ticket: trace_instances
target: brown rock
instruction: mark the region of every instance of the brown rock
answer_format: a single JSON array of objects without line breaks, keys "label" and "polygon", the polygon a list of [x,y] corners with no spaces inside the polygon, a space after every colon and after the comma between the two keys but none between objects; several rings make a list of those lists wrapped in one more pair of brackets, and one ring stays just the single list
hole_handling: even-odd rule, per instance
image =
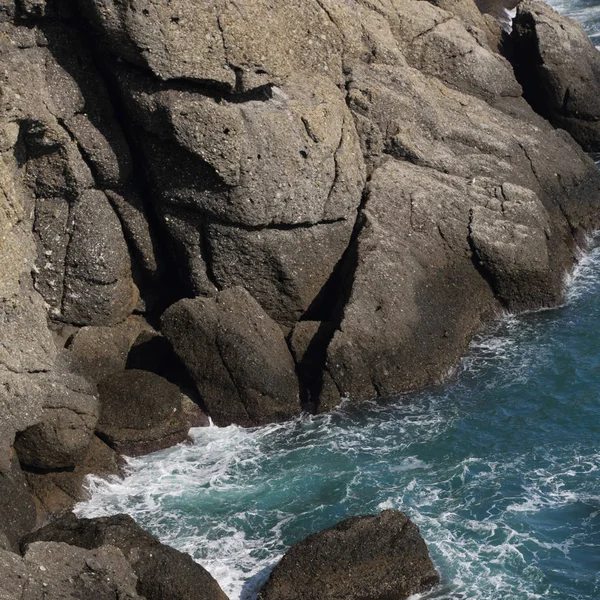
[{"label": "brown rock", "polygon": [[88,549],[116,547],[120,549],[133,568],[138,580],[137,591],[148,600],[227,600],[227,598],[211,575],[189,556],[162,544],[153,536],[143,530],[127,515],[118,515],[110,517],[91,519],[78,519],[71,513],[24,538],[22,544],[25,548],[37,540],[62,542]]},{"label": "brown rock", "polygon": [[557,126],[567,130],[588,151],[600,151],[600,55],[580,25],[575,21],[558,13],[545,3],[534,0],[527,0],[519,5],[511,38],[512,47],[511,58],[515,66],[515,72],[524,87],[525,96],[534,109]]},{"label": "brown rock", "polygon": [[401,599],[429,590],[439,579],[418,528],[406,515],[398,511],[387,510],[377,515],[350,518],[328,529],[313,534],[290,549],[271,573],[270,578],[257,595],[259,600],[330,600],[342,598],[346,600],[374,600]]},{"label": "brown rock", "polygon": [[161,377],[148,371],[127,370],[102,381],[98,387],[101,410],[96,431],[101,438],[119,453],[133,456],[153,452],[174,445],[187,439],[189,425],[182,407],[183,397],[179,388]]},{"label": "brown rock", "polygon": [[217,425],[239,424],[245,426],[253,426],[290,418],[300,413],[298,384],[293,361],[285,342],[282,331],[244,288],[231,288],[222,292],[214,299],[204,298],[184,299],[169,308],[162,317],[162,330],[194,379],[199,393],[211,417]]}]

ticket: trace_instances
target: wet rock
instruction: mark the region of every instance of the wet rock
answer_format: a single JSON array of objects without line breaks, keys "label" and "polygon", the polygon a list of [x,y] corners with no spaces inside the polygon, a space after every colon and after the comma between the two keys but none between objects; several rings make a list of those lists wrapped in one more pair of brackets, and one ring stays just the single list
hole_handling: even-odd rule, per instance
[{"label": "wet rock", "polygon": [[39,530],[25,537],[22,543],[24,547],[37,541],[51,541],[62,542],[89,549],[115,546],[120,549],[133,568],[138,579],[137,592],[148,600],[179,600],[183,598],[191,600],[227,600],[227,598],[211,575],[189,556],[162,544],[153,536],[143,530],[128,515],[118,515],[110,517],[91,519],[77,519],[74,515],[70,514]]},{"label": "wet rock", "polygon": [[387,510],[377,515],[350,518],[326,530],[313,534],[290,549],[271,573],[270,578],[257,595],[259,600],[323,600],[343,598],[347,600],[384,600],[390,598],[402,599],[426,591],[439,581],[439,577],[433,565],[418,528],[406,515],[398,511]]},{"label": "wet rock", "polygon": [[519,5],[511,38],[513,45],[511,55],[517,76],[524,87],[524,95],[536,111],[550,120],[556,126],[567,130],[588,151],[600,151],[600,55],[580,25],[573,20],[558,13],[545,3],[532,0],[527,0]]},{"label": "wet rock", "polygon": [[187,439],[189,425],[182,406],[183,396],[179,388],[154,373],[132,369],[116,374],[102,381],[98,386],[101,409],[96,431],[102,439],[119,453],[133,456],[153,452],[174,445]]},{"label": "wet rock", "polygon": [[292,358],[286,344],[282,331],[244,288],[231,288],[222,292],[215,298],[184,299],[170,307],[163,315],[161,322],[163,332],[195,381],[198,391],[212,418],[217,425],[239,424],[245,426],[253,426],[290,418],[300,413],[298,383]]}]

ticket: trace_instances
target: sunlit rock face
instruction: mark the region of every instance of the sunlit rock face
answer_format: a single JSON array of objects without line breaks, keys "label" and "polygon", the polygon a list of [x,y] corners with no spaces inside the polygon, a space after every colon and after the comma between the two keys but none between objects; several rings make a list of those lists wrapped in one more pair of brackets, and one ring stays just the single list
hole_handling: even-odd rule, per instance
[{"label": "sunlit rock face", "polygon": [[[57,1],[2,5],[0,52],[3,60],[0,164],[2,313],[7,324],[6,352],[0,366],[11,392],[2,397],[4,470],[16,433],[22,437],[16,448],[34,465],[38,438],[56,449],[52,468],[76,468],[98,424],[95,390],[77,377],[94,380],[123,370],[134,337],[98,354],[105,362],[86,373],[74,351],[80,327],[122,328],[134,312],[160,329],[162,312],[177,302],[194,299],[194,324],[202,323],[206,343],[193,350],[179,343],[186,331],[166,332],[174,368],[164,375],[209,410],[221,384],[231,391],[231,406],[219,414],[219,422],[253,424],[286,418],[303,409],[330,410],[346,395],[356,401],[437,382],[462,355],[473,333],[500,311],[553,305],[560,300],[564,272],[573,263],[574,239],[596,222],[599,184],[595,166],[570,137],[544,120],[528,105],[510,62],[499,51],[497,18],[516,5],[455,0],[340,3],[328,0],[237,3],[178,0],[163,5],[148,1],[86,0],[78,5]],[[55,410],[65,411],[78,434],[50,436]],[[270,374],[268,389],[262,388],[251,365]],[[235,355],[236,340],[249,349],[249,356]],[[216,366],[213,371],[193,372],[201,364]]]}]

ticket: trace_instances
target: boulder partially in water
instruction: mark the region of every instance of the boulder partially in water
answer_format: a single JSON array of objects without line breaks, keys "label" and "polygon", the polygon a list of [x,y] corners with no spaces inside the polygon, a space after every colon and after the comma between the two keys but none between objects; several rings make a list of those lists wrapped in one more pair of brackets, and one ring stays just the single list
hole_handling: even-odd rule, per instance
[{"label": "boulder partially in water", "polygon": [[90,519],[79,519],[71,513],[25,537],[22,541],[22,550],[27,550],[35,542],[60,542],[89,550],[116,547],[122,552],[137,577],[137,593],[149,600],[227,600],[226,596],[211,575],[188,555],[160,543],[156,538],[139,527],[130,516],[122,515]]},{"label": "boulder partially in water", "polygon": [[386,600],[391,599],[400,600],[429,589],[438,582],[439,578],[418,528],[404,513],[393,510],[386,510],[377,515],[355,517],[345,520],[330,528],[312,535],[291,548],[272,572],[268,581],[259,592],[258,600]]},{"label": "boulder partially in water", "polygon": [[162,330],[193,377],[200,395],[217,425],[238,424],[244,426],[252,426],[285,420],[300,413],[299,389],[293,360],[285,341],[282,330],[244,288],[235,287],[223,291],[215,298],[184,299],[169,308],[162,317]]}]

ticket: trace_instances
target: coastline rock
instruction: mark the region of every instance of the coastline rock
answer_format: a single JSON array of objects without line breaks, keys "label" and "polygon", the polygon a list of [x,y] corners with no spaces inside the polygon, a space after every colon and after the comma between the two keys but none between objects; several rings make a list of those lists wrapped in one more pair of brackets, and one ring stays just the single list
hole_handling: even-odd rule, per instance
[{"label": "coastline rock", "polygon": [[132,567],[138,579],[137,592],[149,600],[227,600],[227,598],[211,575],[188,555],[162,544],[153,536],[141,529],[129,515],[120,515],[91,519],[79,519],[71,513],[21,539],[23,550],[35,542],[44,541],[62,542],[88,549],[115,547],[119,548]]},{"label": "coastline rock", "polygon": [[76,598],[83,600],[111,600],[115,598],[126,600],[144,600],[136,592],[136,578],[130,566],[119,549],[112,546],[105,546],[96,550],[86,550],[62,543],[40,542],[30,545],[23,558],[17,555],[0,550],[0,597],[8,599],[17,598],[25,600]]},{"label": "coastline rock", "polygon": [[140,316],[132,316],[124,321],[111,327],[101,326],[88,326],[80,328],[69,340],[66,347],[69,351],[69,360],[71,369],[90,378],[97,383],[114,374],[125,370],[129,351],[142,330],[151,330],[150,326]]},{"label": "coastline rock", "polygon": [[386,510],[379,514],[347,519],[330,528],[311,535],[291,548],[273,570],[267,582],[258,594],[258,600],[338,600],[372,600],[403,599],[414,594],[425,592],[440,580],[434,567],[418,528],[405,514],[398,511]]},{"label": "coastline rock", "polygon": [[166,310],[161,321],[162,331],[194,379],[200,396],[216,425],[238,424],[244,426],[254,426],[288,419],[300,413],[299,389],[293,360],[285,341],[282,331],[243,287],[226,289],[215,298],[183,299]]},{"label": "coastline rock", "polygon": [[111,447],[121,454],[132,456],[154,452],[186,440],[189,429],[189,424],[183,409],[183,396],[179,388],[154,373],[131,369],[112,376],[100,382],[98,386],[100,405],[100,415],[96,429],[97,435]]},{"label": "coastline rock", "polygon": [[15,552],[19,551],[18,541],[20,537],[30,532],[36,526],[36,509],[33,497],[28,487],[26,478],[21,469],[17,458],[13,457],[11,461],[11,470],[7,473],[0,473],[0,549],[9,550]]},{"label": "coastline rock", "polygon": [[70,470],[65,470],[41,473],[33,471],[24,473],[24,477],[36,502],[37,510],[37,525],[43,524],[73,508],[77,502],[83,501],[86,497],[85,480],[87,475],[91,474],[104,477],[119,474],[121,467],[118,454],[94,434],[82,462]]},{"label": "coastline rock", "polygon": [[40,374],[36,379],[44,396],[41,402],[43,410],[38,423],[29,427],[17,435],[14,445],[21,464],[37,469],[49,470],[73,467],[83,459],[93,435],[98,418],[98,402],[95,388],[85,379],[73,374],[66,374],[47,376]]},{"label": "coastline rock", "polygon": [[533,108],[556,126],[566,130],[588,151],[600,151],[600,54],[583,29],[577,22],[561,15],[545,3],[534,0],[526,0],[519,5],[511,37],[511,58],[515,66],[515,72],[523,86],[525,96]]}]

